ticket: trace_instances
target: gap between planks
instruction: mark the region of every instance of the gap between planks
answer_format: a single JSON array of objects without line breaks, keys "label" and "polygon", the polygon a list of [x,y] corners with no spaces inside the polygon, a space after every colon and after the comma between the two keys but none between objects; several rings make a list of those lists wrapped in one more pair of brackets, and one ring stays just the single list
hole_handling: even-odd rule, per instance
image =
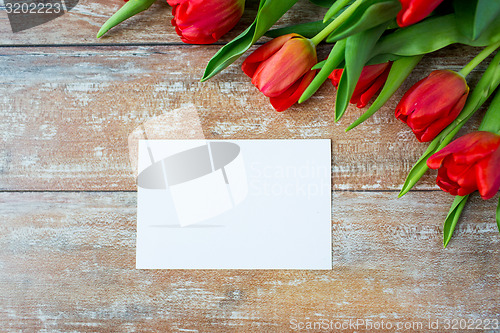
[{"label": "gap between planks", "polygon": [[[18,190],[12,189],[14,190],[0,190],[0,193],[133,193],[138,192],[135,190],[42,190],[30,189]],[[392,189],[382,190],[369,189],[359,190],[354,189],[352,190],[333,190],[332,193],[344,192],[351,193],[399,193],[399,190],[390,190]],[[443,192],[438,189],[417,189],[407,193],[423,192]]]},{"label": "gap between planks", "polygon": [[[57,44],[0,44],[0,48],[30,48],[34,47],[41,48],[47,48],[70,47],[145,47],[168,46],[184,46],[188,47],[193,46],[206,46],[208,45],[202,44],[188,44],[180,42],[167,42],[163,43],[160,42],[156,43],[79,43]],[[214,43],[209,45],[210,46],[223,46],[227,43]],[[265,43],[265,40],[260,42],[257,42],[253,45],[261,45]]]}]

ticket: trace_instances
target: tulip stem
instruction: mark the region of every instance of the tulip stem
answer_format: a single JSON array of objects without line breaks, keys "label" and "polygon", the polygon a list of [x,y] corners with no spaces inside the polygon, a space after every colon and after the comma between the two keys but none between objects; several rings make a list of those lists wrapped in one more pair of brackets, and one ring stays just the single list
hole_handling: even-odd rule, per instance
[{"label": "tulip stem", "polygon": [[486,47],[475,57],[464,67],[459,72],[459,74],[463,76],[464,78],[469,75],[472,70],[476,67],[498,48],[500,47],[500,41],[498,42],[490,45]]},{"label": "tulip stem", "polygon": [[340,12],[341,9],[348,5],[348,3],[352,0],[336,0],[332,5],[325,15],[323,21],[323,23],[326,23],[328,21]]},{"label": "tulip stem", "polygon": [[321,31],[315,36],[311,38],[311,42],[316,46],[322,41],[326,38],[336,29],[349,18],[356,9],[364,0],[357,0],[337,17]]}]

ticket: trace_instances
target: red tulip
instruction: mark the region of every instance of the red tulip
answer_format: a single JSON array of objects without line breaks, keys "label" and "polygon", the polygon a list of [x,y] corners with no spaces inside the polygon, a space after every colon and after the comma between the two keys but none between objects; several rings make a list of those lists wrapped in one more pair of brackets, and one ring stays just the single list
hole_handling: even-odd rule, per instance
[{"label": "red tulip", "polygon": [[443,0],[398,0],[401,2],[402,8],[397,16],[397,22],[400,27],[405,27],[413,24],[418,22],[422,20],[430,14]]},{"label": "red tulip", "polygon": [[448,70],[435,70],[427,77],[418,82],[407,91],[396,107],[395,116],[409,126],[415,134],[418,140],[422,142],[427,142],[433,139],[456,118],[463,108],[469,92],[469,88],[464,78],[458,73]]},{"label": "red tulip", "polygon": [[437,184],[445,191],[453,195],[457,195],[464,196],[478,190],[483,199],[487,200],[495,195],[500,188],[500,135],[484,131],[477,131],[461,137],[457,139],[435,154],[428,159],[427,164],[431,169],[438,169]]},{"label": "red tulip", "polygon": [[175,27],[178,34],[183,42],[193,44],[210,44],[215,42],[223,35],[233,28],[242,16],[245,2],[244,0],[167,0],[168,4],[172,6],[172,13],[174,17],[171,22]]},{"label": "red tulip", "polygon": [[270,97],[270,101],[273,107],[278,111],[284,111],[296,102],[313,79],[315,74],[311,69],[317,62],[316,50],[314,44],[307,39],[297,34],[293,33],[278,37],[261,46],[249,56],[242,64],[242,69],[246,75],[252,78],[252,82],[265,96]]},{"label": "red tulip", "polygon": [[[356,104],[358,108],[364,108],[370,100],[381,88],[386,82],[392,63],[385,63],[365,66],[363,69],[350,101],[351,104]],[[333,85],[337,88],[344,69],[335,69],[329,76]]]}]

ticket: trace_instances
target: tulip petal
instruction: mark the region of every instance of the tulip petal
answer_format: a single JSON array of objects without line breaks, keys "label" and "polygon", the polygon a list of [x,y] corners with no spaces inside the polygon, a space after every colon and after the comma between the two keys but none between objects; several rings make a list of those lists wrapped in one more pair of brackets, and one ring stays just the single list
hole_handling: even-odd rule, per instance
[{"label": "tulip petal", "polygon": [[406,123],[412,130],[419,141],[424,142],[431,141],[456,118],[464,106],[468,95],[469,89],[466,82],[462,76],[455,72],[448,70],[435,70],[427,77],[420,81],[405,94],[396,109],[396,117]]},{"label": "tulip petal", "polygon": [[223,35],[233,28],[242,16],[244,7],[244,0],[223,0],[215,1],[193,0],[166,0],[172,7],[172,13],[174,17],[172,23],[175,27],[177,33],[185,43],[200,44],[210,44],[215,42]]},{"label": "tulip petal", "polygon": [[[496,89],[500,82],[500,76],[498,76],[498,72],[500,60],[500,53],[497,53],[484,73],[472,92],[466,105],[463,111],[462,111],[464,119],[467,119],[476,112]],[[427,170],[426,162],[430,156],[442,147],[448,144],[456,133],[465,123],[464,121],[460,122],[450,124],[450,132],[446,134],[442,133],[435,139],[411,169],[398,196],[401,197],[407,193],[417,182]]]},{"label": "tulip petal", "polygon": [[[362,108],[366,106],[371,99],[382,87],[385,83],[389,74],[390,70],[390,63],[387,63],[388,66],[385,66],[385,70],[379,75],[366,91],[363,92],[357,99],[356,103],[358,108]],[[354,91],[353,98],[356,94],[356,90]],[[352,100],[351,98],[351,103],[353,103]]]},{"label": "tulip petal", "polygon": [[431,141],[443,130],[457,118],[464,106],[468,95],[468,92],[462,96],[456,104],[450,111],[447,115],[444,115],[428,125],[428,127],[423,130],[420,136],[417,135],[417,139],[421,142],[427,142]]},{"label": "tulip petal", "polygon": [[386,29],[387,25],[385,24],[380,24],[380,25],[353,35],[347,38],[346,42],[345,57],[345,70],[339,83],[338,89],[335,102],[335,121],[338,121],[342,117],[346,110],[364,66],[373,55],[372,50]]},{"label": "tulip petal", "polygon": [[[460,189],[462,189],[463,193],[470,194],[478,189],[475,169],[477,165],[468,166],[463,165],[459,165],[456,169],[457,169],[457,175],[453,175],[456,183]],[[450,171],[449,169],[449,175],[451,179]]]},{"label": "tulip petal", "polygon": [[476,165],[465,165],[457,164],[453,155],[447,155],[438,171],[438,176],[436,182],[441,189],[453,195],[458,195],[463,196],[471,193],[477,190],[476,174],[474,169]]},{"label": "tulip petal", "polygon": [[490,199],[499,191],[500,187],[500,145],[489,159],[484,159],[477,164],[477,179],[478,189],[480,194],[484,200]]},{"label": "tulip petal", "polygon": [[367,90],[376,80],[379,76],[383,74],[386,69],[389,65],[388,61],[387,63],[383,63],[379,64],[364,66],[362,70],[353,94],[357,94],[359,95],[363,92]]},{"label": "tulip petal", "polygon": [[271,105],[275,108],[276,111],[283,111],[287,109],[297,102],[300,97],[310,83],[314,78],[316,71],[310,71],[304,75],[300,81],[298,81],[291,87],[281,95],[277,97],[271,97],[270,100]]},{"label": "tulip petal", "polygon": [[472,133],[461,137],[453,141],[442,149],[431,156],[427,161],[427,165],[432,169],[437,169],[441,166],[443,161],[445,157],[453,153],[457,153],[461,151],[464,152],[469,151],[471,147],[473,147],[479,139],[475,136],[472,136],[476,133]]},{"label": "tulip petal", "polygon": [[340,81],[343,71],[343,69],[336,69],[332,71],[332,72],[328,77],[330,80],[331,78],[332,85],[336,88],[338,88],[338,85]]},{"label": "tulip petal", "polygon": [[428,158],[426,163],[427,165],[430,169],[439,169],[442,165],[443,160],[450,154],[449,150],[444,151],[448,146],[438,152],[432,155]]},{"label": "tulip petal", "polygon": [[426,126],[435,119],[447,116],[460,99],[461,100],[466,92],[468,93],[468,89],[466,84],[463,79],[457,74],[453,72],[440,70],[432,72],[418,87],[413,93],[412,98],[412,103],[415,107],[411,115],[411,119],[412,127],[417,127]]},{"label": "tulip petal", "polygon": [[461,143],[463,144],[460,150],[457,151],[455,158],[458,163],[471,164],[476,162],[490,155],[497,149],[500,144],[500,136],[493,133],[488,132],[484,131],[477,131],[462,137]]},{"label": "tulip petal", "polygon": [[437,185],[444,191],[448,192],[453,195],[457,195],[458,191],[458,187],[457,184],[450,180],[448,176],[448,171],[445,165],[443,165],[438,171],[438,175],[436,181]]},{"label": "tulip petal", "polygon": [[260,62],[247,62],[246,59],[243,63],[241,68],[244,73],[249,77],[252,78],[260,64]]},{"label": "tulip petal", "polygon": [[268,97],[276,97],[280,95],[284,92],[306,73],[307,73],[316,62],[316,52],[310,41],[303,38],[294,38],[285,43],[278,52],[277,52],[270,58],[261,63],[255,72],[252,78],[252,82],[262,93]]},{"label": "tulip petal", "polygon": [[485,201],[496,194],[500,188],[500,135],[484,131],[477,131],[461,137],[455,140],[443,149],[429,158],[426,164],[431,168],[435,169],[439,168],[437,183],[442,189],[456,195],[464,196],[478,190]]},{"label": "tulip petal", "polygon": [[466,164],[472,164],[487,156],[493,152],[499,146],[500,137],[492,133],[481,131],[477,131],[461,137],[453,141],[444,148],[430,157],[427,164],[430,168],[435,169],[439,168],[441,162],[447,155],[452,154],[454,155],[454,159],[457,163]]},{"label": "tulip petal", "polygon": [[[480,141],[482,136],[481,131],[477,131],[463,136],[453,141],[446,146],[442,149],[431,156],[427,161],[427,165],[432,169],[437,169],[441,166],[443,159],[447,156],[451,154],[455,155],[455,160],[459,163],[469,163],[474,162],[477,158],[468,158],[464,156],[474,154],[474,147],[477,146]],[[480,156],[484,156],[482,153]]]},{"label": "tulip petal", "polygon": [[252,77],[254,73],[249,74],[245,71],[244,66],[248,66],[253,63],[259,64],[269,58],[281,49],[282,46],[289,40],[300,35],[296,34],[287,34],[289,35],[284,35],[276,38],[266,43],[258,48],[247,57],[243,63],[242,68],[245,73],[249,76]]},{"label": "tulip petal", "polygon": [[414,106],[415,102],[413,100],[413,95],[415,90],[417,90],[420,85],[425,79],[425,78],[415,84],[405,93],[400,101],[396,107],[395,113],[395,117],[400,120],[406,123],[408,117],[414,110]]},{"label": "tulip petal", "polygon": [[[391,63],[389,62],[379,64],[364,66],[349,103],[356,104],[358,108],[363,108],[382,86],[385,82],[389,73]],[[332,84],[337,88],[343,72],[343,69],[337,69],[332,71],[329,77],[332,81]]]},{"label": "tulip petal", "polygon": [[390,66],[387,70],[387,77],[380,92],[367,111],[346,128],[346,132],[349,131],[360,124],[365,121],[381,108],[394,94],[408,76],[423,57],[423,54],[418,56],[408,57],[404,57],[392,62]]},{"label": "tulip petal", "polygon": [[235,61],[242,55],[263,36],[265,32],[269,30],[298,0],[282,0],[280,1],[260,1],[255,19],[250,26],[238,36],[219,49],[215,55],[210,59],[201,78],[201,82],[206,81],[219,73]]},{"label": "tulip petal", "polygon": [[400,27],[405,27],[411,25],[420,21],[429,15],[443,0],[400,0],[402,6],[402,10],[398,13],[397,18],[397,22]]}]

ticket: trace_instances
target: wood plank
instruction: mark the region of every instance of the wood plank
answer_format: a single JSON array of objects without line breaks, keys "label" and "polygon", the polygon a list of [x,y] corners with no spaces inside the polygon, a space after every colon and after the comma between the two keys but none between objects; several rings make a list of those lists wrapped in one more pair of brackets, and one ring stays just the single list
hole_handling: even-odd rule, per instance
[{"label": "wood plank", "polygon": [[[346,134],[343,130],[363,112],[351,106],[338,124],[333,121],[334,89],[328,81],[312,99],[283,113],[276,113],[266,99],[240,70],[241,59],[215,78],[204,83],[199,82],[205,65],[218,46],[169,46],[114,47],[1,48],[0,77],[0,131],[4,145],[0,151],[0,190],[135,190],[135,184],[128,158],[127,137],[135,128],[149,119],[189,104],[196,105],[205,137],[209,139],[261,139],[328,138],[332,140],[333,189],[392,190],[399,189],[411,167],[425,149],[427,144],[419,144],[407,126],[395,119],[393,114],[396,103],[409,86],[436,68],[459,69],[476,51],[470,48],[452,47],[424,60],[404,85],[382,110],[364,124]],[[430,173],[418,184],[417,189],[435,189],[434,173]],[[466,127],[467,131],[476,128],[480,118],[476,117]],[[176,123],[165,127],[167,137],[176,127]],[[482,67],[471,75],[476,82]],[[328,52],[327,47],[321,47],[320,58]]]},{"label": "wood plank", "polygon": [[494,220],[495,200],[484,201],[474,195],[459,224],[454,238],[447,249],[441,248],[442,223],[452,198],[443,192],[417,192],[396,200],[396,193],[356,192],[333,192],[332,229],[333,271],[211,270],[135,270],[135,248],[136,192],[29,193],[0,193],[0,299],[0,327],[6,331],[29,330],[102,332],[117,331],[176,331],[225,332],[229,330],[244,332],[290,332],[290,321],[318,321],[323,319],[335,321],[363,319],[393,323],[411,321],[427,324],[429,320],[462,319],[469,320],[500,319],[500,267],[497,263],[500,253],[500,240]]},{"label": "wood plank", "polygon": [[[5,7],[0,7],[0,45],[40,45],[83,44],[112,44],[135,43],[143,44],[154,43],[182,43],[170,22],[172,18],[171,8],[166,1],[158,1],[147,11],[139,14],[116,27],[98,41],[95,37],[101,25],[124,4],[123,0],[80,0],[75,8],[57,19],[21,32],[13,33],[8,18]],[[276,27],[279,27],[322,19],[326,9],[314,5],[307,0],[301,0],[277,22]],[[242,18],[236,26],[217,43],[221,44],[231,40],[248,27],[254,20],[258,6],[258,1],[247,1],[246,9]]]}]

